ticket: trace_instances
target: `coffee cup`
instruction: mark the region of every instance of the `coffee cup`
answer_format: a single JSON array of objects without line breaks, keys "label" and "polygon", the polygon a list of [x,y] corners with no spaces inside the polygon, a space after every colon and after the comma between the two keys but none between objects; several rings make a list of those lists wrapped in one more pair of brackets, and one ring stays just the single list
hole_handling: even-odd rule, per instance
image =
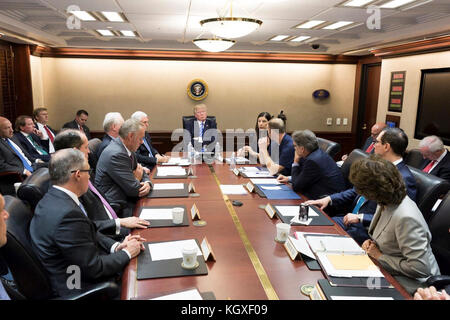
[{"label": "coffee cup", "polygon": [[183,222],[184,214],[184,208],[178,207],[176,207],[172,209],[172,220],[173,224],[180,224]]},{"label": "coffee cup", "polygon": [[277,233],[275,240],[278,242],[284,243],[287,239],[290,231],[290,225],[285,223],[279,223],[276,225]]},{"label": "coffee cup", "polygon": [[197,256],[197,248],[192,246],[193,247],[184,247],[182,250],[182,254],[183,258],[182,267],[186,269],[194,269],[198,267]]}]

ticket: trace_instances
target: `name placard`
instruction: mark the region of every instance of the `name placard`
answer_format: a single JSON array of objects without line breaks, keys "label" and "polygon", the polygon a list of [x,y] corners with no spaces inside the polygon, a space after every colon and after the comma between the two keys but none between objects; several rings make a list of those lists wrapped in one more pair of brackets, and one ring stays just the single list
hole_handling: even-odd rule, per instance
[{"label": "name placard", "polygon": [[197,208],[195,204],[194,203],[191,209],[191,216],[192,220],[199,220],[201,219],[198,208]]},{"label": "name placard", "polygon": [[241,175],[240,174],[240,172],[236,167],[234,170],[233,168],[233,173],[237,176]]},{"label": "name placard", "polygon": [[192,166],[191,168],[190,166],[187,173],[188,176],[193,176],[194,175],[193,170]]},{"label": "name placard", "polygon": [[194,193],[196,192],[194,184],[191,182],[190,184],[189,182],[188,188],[188,192],[190,193]]},{"label": "name placard", "polygon": [[211,246],[208,241],[206,237],[205,236],[201,244],[201,248],[203,256],[205,261],[212,260],[212,261],[216,261],[216,258]]},{"label": "name placard", "polygon": [[274,218],[275,214],[275,209],[269,204],[267,204],[264,209],[268,216],[272,219]]},{"label": "name placard", "polygon": [[255,190],[255,188],[253,184],[251,183],[253,182],[248,182],[245,186],[250,193],[253,193]]},{"label": "name placard", "polygon": [[301,255],[295,247],[292,242],[291,237],[288,237],[287,241],[283,244],[283,245],[287,252],[291,260],[301,260]]}]

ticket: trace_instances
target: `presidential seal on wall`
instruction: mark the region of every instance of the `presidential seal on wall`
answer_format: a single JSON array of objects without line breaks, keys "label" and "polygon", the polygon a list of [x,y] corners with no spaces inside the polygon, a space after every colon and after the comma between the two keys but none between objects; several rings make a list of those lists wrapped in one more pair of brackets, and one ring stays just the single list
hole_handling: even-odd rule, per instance
[{"label": "presidential seal on wall", "polygon": [[205,81],[204,81],[200,79],[194,79],[188,84],[187,91],[188,96],[192,99],[198,101],[202,100],[206,98],[208,94],[208,87]]}]

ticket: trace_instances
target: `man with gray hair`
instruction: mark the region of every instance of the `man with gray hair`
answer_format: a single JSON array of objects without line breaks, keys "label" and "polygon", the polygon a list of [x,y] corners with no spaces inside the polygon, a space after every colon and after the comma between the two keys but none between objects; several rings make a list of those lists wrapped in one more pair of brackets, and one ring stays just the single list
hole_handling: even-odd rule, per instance
[{"label": "man with gray hair", "polygon": [[420,151],[424,158],[425,159],[420,168],[424,172],[437,176],[450,182],[450,154],[444,146],[442,141],[439,137],[432,135],[434,136],[428,136],[422,139],[419,144]]},{"label": "man with gray hair", "polygon": [[[99,233],[87,215],[86,211],[78,198],[88,190],[90,167],[85,156],[81,151],[74,149],[63,149],[52,155],[49,165],[49,173],[53,185],[38,204],[30,224],[31,245],[47,272],[55,295],[59,296],[76,293],[91,284],[113,278],[124,269],[130,260],[138,255],[144,248],[142,242],[146,240],[138,236],[128,236],[121,244]],[[74,266],[80,276],[78,288],[70,279],[75,275],[70,271]]]},{"label": "man with gray hair", "polygon": [[113,140],[103,151],[98,161],[96,169],[95,185],[105,196],[107,200],[120,218],[131,217],[134,206],[138,198],[146,196],[150,191],[153,186],[148,176],[144,171],[143,167],[138,163],[135,153],[141,144],[145,133],[145,126],[139,121],[135,119],[127,119],[119,130],[119,137]]},{"label": "man with gray hair", "polygon": [[118,112],[108,112],[105,116],[103,123],[103,127],[105,132],[103,139],[96,152],[97,159],[99,159],[102,152],[108,146],[111,141],[119,136],[119,131],[124,122],[122,115]]},{"label": "man with gray hair", "polygon": [[[286,132],[284,121],[279,118],[274,118],[269,121],[268,137],[261,137],[258,142],[260,161],[261,163],[266,165],[272,175],[278,174],[286,175],[290,174],[295,152],[292,139]],[[271,153],[275,150],[275,154]]]},{"label": "man with gray hair", "polygon": [[164,163],[169,161],[170,157],[166,156],[162,156],[152,145],[151,138],[149,132],[148,133],[149,127],[149,119],[147,114],[141,111],[137,111],[132,114],[131,118],[140,121],[146,128],[145,135],[143,139],[143,143],[140,146],[136,152],[137,159],[139,163],[140,163],[147,168],[151,170],[155,167],[156,164]]},{"label": "man with gray hair", "polygon": [[[332,158],[319,147],[316,135],[311,130],[304,130],[302,131],[295,131],[292,136],[294,142],[295,152],[294,164],[292,166],[292,182],[294,191],[300,192],[304,194],[309,198],[315,199],[331,194],[345,190],[345,182],[341,171]],[[281,176],[277,177],[279,181],[286,182],[286,177]]]}]

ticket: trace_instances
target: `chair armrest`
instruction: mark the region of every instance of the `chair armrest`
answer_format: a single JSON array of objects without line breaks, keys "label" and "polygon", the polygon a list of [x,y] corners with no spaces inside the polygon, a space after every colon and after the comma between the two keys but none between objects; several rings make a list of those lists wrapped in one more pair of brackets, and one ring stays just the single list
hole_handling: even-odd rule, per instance
[{"label": "chair armrest", "polygon": [[427,280],[426,282],[427,286],[433,286],[438,290],[444,289],[446,286],[450,285],[450,276],[448,275],[440,275],[438,276],[433,276],[428,279]]},{"label": "chair armrest", "polygon": [[116,283],[112,282],[101,282],[103,283],[96,284],[83,291],[74,294],[56,298],[53,300],[100,300],[115,299],[119,298],[119,287]]},{"label": "chair armrest", "polygon": [[22,182],[23,180],[21,173],[12,171],[7,171],[5,172],[0,172],[0,177],[4,177],[12,179],[16,181],[17,182]]}]

